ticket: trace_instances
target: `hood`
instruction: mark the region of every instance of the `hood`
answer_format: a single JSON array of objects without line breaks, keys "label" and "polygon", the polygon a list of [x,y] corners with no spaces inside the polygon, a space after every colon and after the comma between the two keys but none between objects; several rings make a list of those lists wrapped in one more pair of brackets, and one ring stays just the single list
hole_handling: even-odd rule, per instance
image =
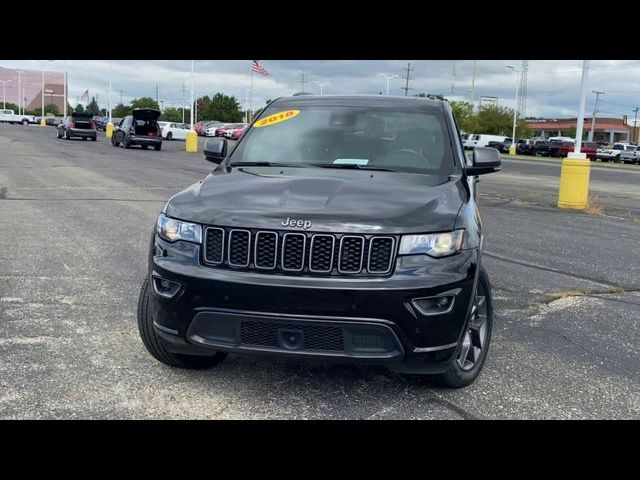
[{"label": "hood", "polygon": [[145,120],[143,121],[157,120],[161,114],[159,110],[147,108],[134,108],[132,114],[133,118],[137,120]]},{"label": "hood", "polygon": [[255,167],[227,168],[220,167],[204,179],[172,197],[165,207],[165,212],[168,216],[197,223],[222,226],[273,229],[296,229],[282,224],[286,219],[310,222],[309,231],[379,233],[403,233],[452,230],[454,226],[457,214],[468,195],[460,177],[445,177],[404,173],[304,168]]}]

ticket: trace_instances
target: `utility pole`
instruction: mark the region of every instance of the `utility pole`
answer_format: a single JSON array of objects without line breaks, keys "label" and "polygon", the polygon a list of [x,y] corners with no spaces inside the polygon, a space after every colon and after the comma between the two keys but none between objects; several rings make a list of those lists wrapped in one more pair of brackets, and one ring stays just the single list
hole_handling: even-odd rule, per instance
[{"label": "utility pole", "polygon": [[637,142],[636,130],[637,126],[637,121],[638,107],[637,107],[633,110],[634,114],[634,118],[633,135],[633,142]]},{"label": "utility pole", "polygon": [[413,89],[409,87],[409,81],[414,77],[411,77],[411,72],[413,71],[413,67],[411,65],[411,61],[409,61],[408,64],[406,72],[405,83],[405,87],[402,88],[405,92],[405,96],[408,96],[408,90]]},{"label": "utility pole", "polygon": [[450,95],[453,95],[455,86],[455,78],[456,74],[455,65],[455,60],[452,60],[452,78],[450,91]]},{"label": "utility pole", "polygon": [[122,94],[122,90],[120,90],[120,105],[123,105]]},{"label": "utility pole", "polygon": [[155,94],[156,104],[158,104],[159,96],[158,92],[159,88],[159,84],[157,82],[156,84],[156,90],[155,88],[156,93]]},{"label": "utility pole", "polygon": [[594,141],[594,135],[596,119],[597,110],[598,102],[599,95],[603,95],[606,93],[602,91],[593,91],[591,92],[596,94],[596,98],[592,117],[592,122],[590,131],[588,139],[590,143]]},{"label": "utility pole", "polygon": [[471,99],[470,99],[474,109],[475,109],[475,88],[476,78],[477,64],[477,60],[474,60],[473,63],[472,79],[471,88]]}]

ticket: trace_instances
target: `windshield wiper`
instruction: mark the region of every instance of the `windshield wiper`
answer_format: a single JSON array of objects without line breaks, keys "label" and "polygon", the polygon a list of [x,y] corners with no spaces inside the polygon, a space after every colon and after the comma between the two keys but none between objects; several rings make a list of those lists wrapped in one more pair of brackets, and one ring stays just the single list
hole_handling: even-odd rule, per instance
[{"label": "windshield wiper", "polygon": [[316,167],[325,168],[348,169],[363,170],[382,171],[391,172],[395,172],[395,170],[379,167],[362,165],[354,164],[327,164],[321,163],[323,164],[310,164]]},{"label": "windshield wiper", "polygon": [[238,167],[261,166],[266,166],[287,167],[309,167],[310,165],[303,164],[297,163],[284,163],[264,161],[255,161],[251,162],[231,162],[228,164],[232,167]]}]

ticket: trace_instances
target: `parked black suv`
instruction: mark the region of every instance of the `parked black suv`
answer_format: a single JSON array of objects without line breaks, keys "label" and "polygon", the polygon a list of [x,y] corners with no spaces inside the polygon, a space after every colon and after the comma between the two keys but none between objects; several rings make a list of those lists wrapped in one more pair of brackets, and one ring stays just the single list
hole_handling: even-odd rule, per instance
[{"label": "parked black suv", "polygon": [[153,146],[157,152],[161,149],[162,143],[162,139],[157,121],[161,113],[160,110],[144,108],[135,108],[131,115],[124,117],[114,129],[111,139],[112,146],[118,146],[121,142],[126,149],[133,145],[139,145],[144,149]]},{"label": "parked black suv", "polygon": [[97,131],[91,115],[78,113],[74,113],[70,116],[65,117],[63,121],[56,126],[56,132],[57,138],[63,138],[67,140],[76,137],[82,138],[85,141],[88,137],[93,141],[97,141]]},{"label": "parked black suv", "polygon": [[144,345],[157,360],[175,367],[202,368],[214,365],[231,352],[386,365],[401,372],[434,374],[447,387],[462,387],[474,381],[485,363],[493,322],[490,280],[480,263],[483,240],[477,203],[476,176],[500,170],[499,152],[489,148],[475,148],[472,159],[467,161],[450,107],[447,102],[403,97],[359,96],[301,96],[278,99],[269,104],[228,154],[227,139],[210,138],[204,152],[209,160],[221,164],[204,179],[170,198],[159,216],[151,238],[148,275],[142,287],[138,309],[138,325]]}]

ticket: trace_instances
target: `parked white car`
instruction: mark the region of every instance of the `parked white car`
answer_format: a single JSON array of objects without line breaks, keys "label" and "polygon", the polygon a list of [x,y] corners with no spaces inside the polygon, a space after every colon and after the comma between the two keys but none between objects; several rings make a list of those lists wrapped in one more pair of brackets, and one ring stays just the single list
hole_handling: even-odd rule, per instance
[{"label": "parked white car", "polygon": [[177,123],[170,122],[165,125],[161,125],[162,128],[161,133],[162,138],[167,140],[171,140],[176,139],[185,140],[188,132],[190,131],[189,125],[185,124]]}]

